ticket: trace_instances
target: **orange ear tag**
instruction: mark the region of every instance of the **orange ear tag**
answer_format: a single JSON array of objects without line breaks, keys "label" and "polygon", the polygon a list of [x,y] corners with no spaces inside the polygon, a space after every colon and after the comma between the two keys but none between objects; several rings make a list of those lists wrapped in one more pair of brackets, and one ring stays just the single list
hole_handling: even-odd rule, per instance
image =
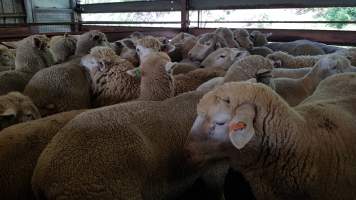
[{"label": "orange ear tag", "polygon": [[245,128],[246,128],[247,124],[246,126],[246,123],[242,122],[236,122],[238,123],[234,123],[230,124],[229,129],[230,127],[230,132],[234,131],[233,132],[241,130]]}]

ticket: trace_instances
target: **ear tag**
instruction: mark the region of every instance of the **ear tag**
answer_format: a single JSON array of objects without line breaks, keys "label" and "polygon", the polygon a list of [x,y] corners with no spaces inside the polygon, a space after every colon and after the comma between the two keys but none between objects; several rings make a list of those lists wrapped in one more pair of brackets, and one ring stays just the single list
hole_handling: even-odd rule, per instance
[{"label": "ear tag", "polygon": [[239,131],[245,129],[247,127],[246,123],[240,121],[240,122],[230,124],[229,129],[230,127],[230,133],[233,132]]},{"label": "ear tag", "polygon": [[141,70],[139,68],[135,70],[135,76],[136,78],[140,78],[141,76]]}]

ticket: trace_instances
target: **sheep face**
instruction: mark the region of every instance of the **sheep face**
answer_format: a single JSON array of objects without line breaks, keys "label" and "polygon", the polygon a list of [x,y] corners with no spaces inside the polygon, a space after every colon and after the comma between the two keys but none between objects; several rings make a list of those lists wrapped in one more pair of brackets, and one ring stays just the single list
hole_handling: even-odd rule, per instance
[{"label": "sheep face", "polygon": [[3,66],[15,66],[15,51],[9,49],[5,47],[1,47],[3,48],[0,48],[0,65]]},{"label": "sheep face", "polygon": [[354,71],[356,69],[352,66],[351,66],[350,62],[346,57],[338,55],[331,55],[322,58],[318,61],[313,69],[310,73],[316,73],[317,75],[320,79],[324,79],[329,76],[339,73],[350,72]]},{"label": "sheep face", "polygon": [[201,61],[205,59],[209,54],[216,50],[220,48],[227,47],[227,44],[225,40],[216,34],[214,33],[208,33],[203,35],[202,35],[193,48],[189,51],[188,55],[191,60],[194,61]]},{"label": "sheep face", "polygon": [[240,47],[244,48],[248,50],[252,49],[254,45],[253,46],[253,42],[250,40],[250,36],[246,29],[238,29],[233,32],[235,41],[237,41],[240,46]]},{"label": "sheep face", "polygon": [[229,159],[232,154],[238,149],[242,149],[252,141],[255,135],[254,123],[256,116],[256,109],[254,105],[248,103],[244,103],[234,106],[236,97],[232,96],[227,92],[225,92],[226,87],[231,87],[225,84],[206,94],[200,101],[197,108],[198,112],[198,115],[191,129],[190,138],[187,148],[190,159],[193,163],[202,165],[208,162],[214,162]]},{"label": "sheep face", "polygon": [[267,56],[267,58],[271,60],[275,68],[280,68],[284,66],[286,61],[288,60],[292,60],[293,58],[294,57],[284,52],[278,51],[280,52],[275,52]]},{"label": "sheep face", "polygon": [[67,60],[70,56],[74,55],[76,47],[77,40],[76,37],[66,34],[63,36],[56,36],[52,37],[49,43],[49,48],[55,59],[56,63],[61,63]]},{"label": "sheep face", "polygon": [[249,53],[250,52],[241,50],[234,48],[220,48],[212,53],[201,63],[201,67],[221,67],[225,69],[226,70],[235,62],[249,55]]},{"label": "sheep face", "polygon": [[118,55],[122,58],[127,60],[133,64],[134,66],[138,66],[139,62],[139,58],[136,52],[136,47],[134,43],[131,39],[125,39],[123,40],[117,41],[112,44],[113,48],[117,55]]},{"label": "sheep face", "polygon": [[144,61],[145,57],[152,53],[156,52],[160,52],[160,51],[168,53],[174,51],[175,47],[173,45],[167,44],[163,44],[156,38],[151,36],[147,36],[140,39],[138,40],[136,44],[136,51],[140,59],[141,64]]},{"label": "sheep face", "polygon": [[99,31],[94,30],[87,32],[79,36],[78,38],[75,55],[85,55],[89,53],[91,48],[95,47],[96,46],[110,46],[110,43],[109,43],[105,34]]},{"label": "sheep face", "polygon": [[18,92],[12,92],[6,95],[0,96],[0,130],[14,124],[28,121],[40,118],[40,114],[38,110],[31,100],[26,96],[25,96]]},{"label": "sheep face", "polygon": [[81,65],[82,65],[87,68],[90,72],[101,71],[101,72],[109,70],[114,64],[116,59],[118,59],[118,57],[112,49],[108,47],[94,47],[89,54],[81,58]]},{"label": "sheep face", "polygon": [[264,45],[268,44],[268,38],[273,34],[271,33],[263,33],[259,31],[253,31],[252,33],[251,31],[250,38],[252,42],[253,42],[254,46],[266,46]]}]

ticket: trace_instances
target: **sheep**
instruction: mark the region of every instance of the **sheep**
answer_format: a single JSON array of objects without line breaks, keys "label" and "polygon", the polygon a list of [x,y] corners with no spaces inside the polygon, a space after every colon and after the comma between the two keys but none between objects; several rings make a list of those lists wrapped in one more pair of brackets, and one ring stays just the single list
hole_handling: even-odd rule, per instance
[{"label": "sheep", "polygon": [[263,33],[259,31],[255,31],[257,30],[250,32],[250,38],[253,43],[254,46],[257,47],[262,47],[268,44],[268,39],[271,35],[272,37],[272,33]]},{"label": "sheep", "polygon": [[130,38],[134,41],[136,41],[144,37],[144,34],[140,32],[136,32],[138,31],[134,32],[131,34],[130,33]]},{"label": "sheep", "polygon": [[247,30],[245,29],[235,29],[233,32],[235,41],[237,41],[238,45],[243,48],[249,50],[253,48],[253,43],[250,39],[250,36]]},{"label": "sheep", "polygon": [[123,40],[119,40],[113,43],[112,44],[113,49],[116,53],[118,55],[122,58],[127,60],[133,64],[131,65],[138,66],[139,64],[139,60],[138,56],[136,52],[136,47],[132,39],[121,39]]},{"label": "sheep", "polygon": [[99,31],[95,30],[91,30],[79,36],[77,42],[75,54],[77,56],[82,56],[87,55],[90,51],[91,48],[95,46],[110,46],[106,36],[105,34]]},{"label": "sheep", "polygon": [[15,66],[15,70],[7,71],[0,72],[0,96],[12,91],[17,91],[22,92],[28,82],[31,78],[36,72],[53,64],[53,57],[47,48],[48,38],[43,35],[33,35],[15,43],[17,48],[16,49]]},{"label": "sheep", "polygon": [[200,85],[197,89],[197,91],[209,91],[217,86],[227,82],[240,81],[245,81],[253,78],[257,78],[259,83],[261,78],[273,70],[273,66],[272,62],[268,59],[258,55],[251,55],[253,56],[248,56],[232,64],[232,65],[226,73],[224,77],[218,77],[210,80]]},{"label": "sheep", "polygon": [[214,33],[207,33],[200,36],[197,42],[191,50],[189,51],[188,56],[190,60],[195,61],[201,62],[203,60],[211,53],[219,48],[228,47],[228,45],[224,38]]},{"label": "sheep", "polygon": [[321,55],[325,54],[325,51],[320,47],[316,45],[315,45],[311,42],[304,42],[308,40],[295,40],[297,41],[289,42],[276,42],[267,44],[266,46],[274,51],[283,51],[295,56],[306,55]]},{"label": "sheep", "polygon": [[111,48],[107,47],[93,47],[89,55],[85,56],[81,59],[81,64],[89,70],[92,81],[92,106],[97,107],[105,106],[127,101],[138,98],[139,95],[140,83],[139,79],[134,78],[127,74],[126,71],[135,68],[129,61],[119,58]]},{"label": "sheep", "polygon": [[0,96],[0,131],[5,128],[14,124],[20,123],[37,119],[41,117],[41,116],[38,110],[29,97],[25,96],[22,94],[18,92],[11,92],[7,94]]},{"label": "sheep", "polygon": [[284,52],[278,51],[279,52],[275,52],[267,56],[267,58],[271,59],[274,63],[274,66],[278,68],[278,67],[285,68],[299,68],[310,67],[314,66],[317,62],[322,56],[296,56],[288,55],[290,54]]},{"label": "sheep", "polygon": [[190,34],[181,32],[181,33],[178,34],[168,43],[176,47],[175,48],[174,51],[169,52],[169,56],[170,56],[172,61],[174,62],[178,62],[183,60],[187,60],[189,51],[193,48],[197,41],[197,38],[194,36]]},{"label": "sheep", "polygon": [[62,63],[66,61],[72,56],[74,55],[76,47],[76,43],[77,41],[76,37],[66,34],[62,35],[64,36],[53,36],[49,42],[49,48],[54,57],[56,63]]},{"label": "sheep", "polygon": [[191,162],[196,165],[209,167],[209,161],[228,161],[230,166],[242,173],[251,187],[256,199],[313,199],[317,200],[352,199],[356,196],[356,175],[355,171],[356,161],[355,134],[356,126],[355,122],[356,116],[354,103],[356,99],[356,73],[343,73],[329,77],[322,81],[313,94],[301,104],[295,107],[288,105],[285,100],[269,88],[262,84],[240,83],[228,83],[206,94],[200,101],[197,108],[197,117],[191,130],[190,139],[186,148],[190,154]]},{"label": "sheep", "polygon": [[127,71],[127,73],[133,77],[139,76],[141,78],[140,87],[140,94],[138,100],[147,101],[161,101],[168,98],[173,97],[174,95],[173,81],[171,76],[166,70],[166,65],[170,62],[170,58],[166,53],[162,52],[152,52],[147,55],[143,63],[141,63],[140,67],[133,69]]},{"label": "sheep", "polygon": [[268,55],[273,53],[273,50],[269,49],[271,48],[266,47],[262,46],[264,47],[254,47],[251,49],[249,51],[251,55],[260,55],[265,57],[268,56]]},{"label": "sheep", "polygon": [[237,38],[236,34],[228,28],[218,28],[213,32],[216,34],[225,39],[229,48],[237,48],[241,47],[244,48],[248,46],[240,46],[241,45],[246,43],[240,43],[240,45],[239,44],[238,42],[241,40],[245,42],[247,42],[244,40],[242,40],[246,38],[239,38],[239,40],[236,40]]},{"label": "sheep", "polygon": [[191,71],[193,71],[199,68],[195,66],[195,65],[187,63],[181,62],[179,63],[174,63],[175,66],[174,67],[172,72],[171,73],[172,75],[185,74]]},{"label": "sheep", "polygon": [[153,52],[158,52],[162,51],[168,53],[174,51],[175,47],[173,45],[167,44],[163,44],[156,38],[152,36],[146,36],[142,38],[137,40],[136,45],[136,51],[140,59],[141,64],[142,63],[147,55]]},{"label": "sheep", "polygon": [[[32,179],[32,185],[35,196],[39,199],[74,199],[164,199],[174,199],[182,192],[189,188],[203,170],[199,169],[193,169],[185,165],[185,159],[183,147],[186,142],[189,131],[195,116],[196,105],[203,93],[192,92],[162,101],[141,101],[124,103],[92,110],[77,116],[56,134],[39,157]],[[217,186],[224,183],[223,177],[222,173],[215,179],[209,179],[216,182]],[[215,185],[206,192],[217,191]],[[215,195],[211,194],[210,198]]]},{"label": "sheep", "polygon": [[226,73],[224,69],[219,67],[213,67],[211,68],[201,69],[197,69],[193,71],[191,71],[185,74],[181,74],[173,76],[174,84],[174,89],[175,95],[181,94],[187,92],[196,90],[200,85],[209,80],[216,77],[223,77]]},{"label": "sheep", "polygon": [[242,50],[235,48],[221,48],[216,50],[210,54],[202,61],[200,66],[204,68],[213,67],[220,67],[225,69],[226,70],[235,62],[241,59],[241,58],[245,57],[249,55],[249,51]]},{"label": "sheep", "polygon": [[80,65],[81,56],[90,52],[90,49],[96,46],[104,46],[108,44],[105,34],[97,31],[90,31],[79,36],[77,43],[75,57],[70,61],[44,69],[35,74],[27,85],[24,91],[24,94],[30,97],[39,109],[42,116],[46,116],[57,113],[71,110],[82,109],[91,107],[90,96],[91,98],[91,84],[90,75],[86,68]]},{"label": "sheep", "polygon": [[35,199],[31,187],[31,178],[39,156],[42,151],[50,141],[55,134],[67,123],[82,111],[70,111],[72,112],[62,113],[48,117],[15,125],[2,130],[0,133],[0,163],[1,161],[0,170],[0,195],[2,199],[16,199],[20,200]]},{"label": "sheep", "polygon": [[270,86],[282,97],[292,106],[298,105],[301,102],[307,97],[311,95],[320,82],[327,77],[337,73],[341,73],[355,71],[356,68],[351,65],[348,59],[342,56],[336,55],[329,55],[329,56],[321,58],[309,72],[304,77],[296,79],[288,78],[276,78],[271,80]]},{"label": "sheep", "polygon": [[296,69],[280,68],[274,68],[271,72],[272,77],[275,78],[279,78],[283,77],[288,78],[299,78],[303,77],[310,72],[311,68],[300,68]]},{"label": "sheep", "polygon": [[0,67],[4,67],[6,66],[11,69],[15,69],[15,62],[16,50],[10,49],[5,46],[0,45]]}]

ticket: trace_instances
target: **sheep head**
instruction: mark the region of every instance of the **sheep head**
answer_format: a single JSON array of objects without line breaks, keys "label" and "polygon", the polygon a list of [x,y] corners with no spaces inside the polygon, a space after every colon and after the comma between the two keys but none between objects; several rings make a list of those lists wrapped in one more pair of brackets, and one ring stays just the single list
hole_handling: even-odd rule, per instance
[{"label": "sheep head", "polygon": [[101,72],[109,70],[113,66],[115,65],[115,61],[120,58],[114,53],[116,52],[109,47],[103,47],[100,46],[92,48],[89,54],[81,58],[81,64],[85,67],[91,72],[101,71]]},{"label": "sheep head", "polygon": [[122,58],[127,60],[133,64],[134,66],[138,66],[139,64],[139,60],[138,56],[136,52],[136,47],[134,41],[131,39],[124,39],[122,40],[117,41],[113,43],[112,42],[112,46],[117,55],[118,55]]},{"label": "sheep head", "polygon": [[329,55],[322,58],[318,61],[310,72],[310,74],[317,76],[321,80],[326,78],[327,77],[338,73],[351,72],[355,72],[355,67],[351,66],[351,64],[349,60],[345,57],[340,55]]},{"label": "sheep head", "polygon": [[221,67],[225,69],[226,70],[235,62],[249,55],[250,55],[248,51],[242,50],[235,48],[220,48],[210,54],[205,58],[201,64],[201,67],[205,68],[208,67]]},{"label": "sheep head", "polygon": [[268,44],[268,39],[271,35],[272,37],[272,33],[263,33],[259,31],[252,31],[250,35],[250,38],[254,45],[255,46],[266,46],[264,45]]},{"label": "sheep head", "polygon": [[105,34],[101,32],[96,30],[92,30],[92,31],[87,32],[79,36],[78,38],[75,55],[85,55],[89,53],[91,48],[95,47],[96,46],[110,46],[110,43],[109,43]]},{"label": "sheep head", "polygon": [[266,57],[272,61],[275,68],[280,68],[284,66],[292,60],[293,60],[293,56],[281,51],[277,51],[279,52],[274,52]]},{"label": "sheep head", "polygon": [[150,36],[146,36],[136,41],[136,51],[140,59],[140,62],[143,62],[146,56],[154,52],[164,52],[168,53],[174,51],[175,48],[176,47],[170,44],[164,44],[158,39],[154,37]]},{"label": "sheep head", "polygon": [[18,92],[11,92],[6,95],[0,96],[0,130],[14,124],[28,121],[37,119],[41,117],[39,112],[37,108],[33,103],[29,97],[25,96]]},{"label": "sheep head", "polygon": [[228,46],[225,40],[225,39],[214,33],[208,33],[200,36],[199,40],[197,42],[194,47],[190,50],[188,54],[189,58],[193,61],[201,61],[205,59],[209,54],[216,50],[220,48],[226,47]]},{"label": "sheep head", "polygon": [[252,49],[254,45],[253,46],[253,42],[250,40],[250,36],[247,30],[243,29],[237,29],[233,31],[235,41],[240,45],[240,47],[244,48],[248,50]]},{"label": "sheep head", "polygon": [[[273,126],[282,126],[287,118],[293,116],[293,121],[300,119],[285,101],[270,88],[262,84],[256,83],[251,83],[243,82],[235,82],[227,83],[214,89],[206,94],[200,101],[197,107],[197,117],[191,129],[191,131],[186,149],[191,162],[197,165],[205,165],[212,162],[227,161],[235,157],[239,152],[249,153],[248,156],[238,162],[250,163],[257,156],[261,146],[261,136],[271,133],[276,134]],[[295,125],[288,124],[289,129]],[[274,135],[269,135],[269,137],[274,137]],[[279,114],[278,118],[274,116]]]}]

